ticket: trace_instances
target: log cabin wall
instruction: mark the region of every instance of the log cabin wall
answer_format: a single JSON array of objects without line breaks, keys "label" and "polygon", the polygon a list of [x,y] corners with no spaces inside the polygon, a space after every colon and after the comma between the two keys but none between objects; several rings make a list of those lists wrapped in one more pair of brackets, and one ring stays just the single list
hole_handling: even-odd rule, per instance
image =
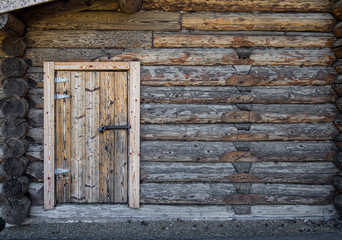
[{"label": "log cabin wall", "polygon": [[[43,61],[141,61],[141,203],[148,204],[232,205],[235,214],[251,214],[252,206],[271,205],[284,206],[283,213],[287,211],[285,206],[292,205],[299,211],[303,205],[312,206],[312,211],[320,211],[324,214],[332,214],[321,207],[332,206],[336,192],[331,180],[339,171],[332,160],[339,151],[334,138],[340,133],[333,123],[339,111],[334,104],[338,96],[330,85],[340,79],[333,65],[336,59],[331,49],[336,40],[332,32],[336,21],[330,10],[335,2],[331,0],[266,0],[223,1],[187,0],[183,1],[165,0],[144,0],[141,11],[128,15],[118,12],[116,2],[89,10],[50,18],[38,19],[38,13],[33,10],[17,15],[27,23],[25,62],[29,65],[26,75],[30,88],[26,97],[30,107],[27,117],[30,126],[27,136],[30,144],[26,154],[31,166],[26,173],[34,181],[30,184],[32,204],[42,204],[42,180],[41,169],[43,158]],[[5,99],[2,88],[1,98]],[[1,145],[6,140],[2,136]]]}]

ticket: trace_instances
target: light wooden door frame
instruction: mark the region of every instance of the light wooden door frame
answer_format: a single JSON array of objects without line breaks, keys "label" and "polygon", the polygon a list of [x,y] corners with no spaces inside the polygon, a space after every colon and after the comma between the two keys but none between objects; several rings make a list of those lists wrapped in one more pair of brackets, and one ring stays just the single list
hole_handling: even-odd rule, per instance
[{"label": "light wooden door frame", "polygon": [[108,71],[123,70],[128,71],[129,81],[128,111],[130,128],[129,130],[128,159],[128,197],[129,207],[134,208],[139,208],[140,204],[140,117],[140,62],[44,62],[44,209],[52,209],[56,206],[55,189],[55,72],[59,70],[70,71],[99,71],[104,70]]}]

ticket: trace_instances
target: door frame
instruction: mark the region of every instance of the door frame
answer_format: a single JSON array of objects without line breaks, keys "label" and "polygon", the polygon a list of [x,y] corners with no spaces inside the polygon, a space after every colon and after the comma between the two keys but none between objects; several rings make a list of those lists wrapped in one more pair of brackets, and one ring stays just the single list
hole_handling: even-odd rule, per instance
[{"label": "door frame", "polygon": [[59,70],[68,71],[77,71],[126,70],[128,71],[128,78],[129,84],[128,93],[128,118],[131,128],[129,129],[128,160],[128,198],[129,208],[140,208],[140,62],[44,62],[44,209],[52,209],[56,206],[55,189],[55,72]]}]

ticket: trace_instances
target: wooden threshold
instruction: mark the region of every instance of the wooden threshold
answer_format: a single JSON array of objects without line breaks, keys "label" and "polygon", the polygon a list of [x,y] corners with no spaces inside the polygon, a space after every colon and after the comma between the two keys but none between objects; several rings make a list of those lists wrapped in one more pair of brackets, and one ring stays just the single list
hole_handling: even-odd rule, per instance
[{"label": "wooden threshold", "polygon": [[220,221],[238,219],[305,219],[309,219],[326,220],[339,217],[333,205],[281,205],[267,206],[265,205],[251,206],[251,214],[247,215],[235,215],[231,205],[219,206],[192,206],[186,205],[181,206],[159,205],[142,205],[140,209],[133,209],[125,205],[96,204],[92,205],[63,204],[56,206],[54,210],[44,211],[43,206],[35,206],[31,208],[30,217],[26,220],[24,224],[59,223],[71,223],[82,222],[87,223],[91,222],[98,223],[121,222],[126,221],[152,221],[171,220],[212,221]]}]

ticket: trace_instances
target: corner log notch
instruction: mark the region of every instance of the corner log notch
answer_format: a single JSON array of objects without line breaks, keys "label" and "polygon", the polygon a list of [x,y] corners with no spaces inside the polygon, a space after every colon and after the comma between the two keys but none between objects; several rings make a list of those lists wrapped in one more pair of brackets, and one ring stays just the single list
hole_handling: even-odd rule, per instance
[{"label": "corner log notch", "polygon": [[13,15],[9,13],[2,13],[4,14],[0,14],[0,32],[8,36],[13,37],[23,37],[26,31],[26,25],[21,21]]}]

